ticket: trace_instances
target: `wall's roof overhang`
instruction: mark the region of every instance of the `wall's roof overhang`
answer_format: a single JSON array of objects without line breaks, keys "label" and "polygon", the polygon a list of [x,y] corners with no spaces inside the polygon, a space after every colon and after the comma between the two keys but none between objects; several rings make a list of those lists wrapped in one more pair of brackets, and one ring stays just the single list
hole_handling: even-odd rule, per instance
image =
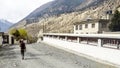
[{"label": "wall's roof overhang", "polygon": [[0,32],[0,36],[2,36],[4,33],[5,32]]}]

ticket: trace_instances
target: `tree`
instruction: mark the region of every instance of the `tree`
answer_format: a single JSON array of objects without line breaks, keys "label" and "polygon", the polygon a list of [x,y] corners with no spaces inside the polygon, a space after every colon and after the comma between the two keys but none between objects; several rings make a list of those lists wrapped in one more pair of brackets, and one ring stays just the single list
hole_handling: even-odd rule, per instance
[{"label": "tree", "polygon": [[116,10],[114,15],[111,20],[111,22],[109,26],[109,29],[112,31],[120,31],[120,12],[117,10]]},{"label": "tree", "polygon": [[22,39],[27,39],[27,34],[26,30],[21,28],[22,29],[18,29],[20,36],[18,36]]},{"label": "tree", "polygon": [[11,29],[10,32],[11,36],[12,34],[16,40],[19,40],[20,33],[19,32],[17,29]]},{"label": "tree", "polygon": [[23,39],[27,39],[27,33],[25,29],[12,29],[11,31],[10,29],[10,34],[14,36],[16,40]]}]

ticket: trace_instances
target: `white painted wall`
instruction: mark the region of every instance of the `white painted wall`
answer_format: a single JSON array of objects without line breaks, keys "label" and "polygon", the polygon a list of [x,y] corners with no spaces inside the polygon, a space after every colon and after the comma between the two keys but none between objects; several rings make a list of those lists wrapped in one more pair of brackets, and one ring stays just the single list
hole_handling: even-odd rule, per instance
[{"label": "white painted wall", "polygon": [[[63,49],[69,51],[73,53],[79,54],[83,54],[88,56],[90,59],[90,56],[93,57],[98,61],[99,59],[104,61],[101,62],[105,61],[104,62],[108,61],[106,62],[108,63],[109,62],[114,64],[114,65],[118,64],[116,65],[120,65],[120,51],[115,49],[103,48],[104,47],[91,46],[88,44],[83,44],[71,42],[57,39],[52,38],[44,37],[44,41],[43,42],[55,47]],[[120,68],[120,67],[116,67],[119,68]]]},{"label": "white painted wall", "polygon": [[2,44],[3,39],[1,35],[0,37],[0,45],[2,45]]},{"label": "white painted wall", "polygon": [[[97,34],[99,30],[99,23],[97,22],[98,23],[93,23],[95,24],[95,28],[92,28],[92,23],[90,23],[88,24],[88,28],[85,28],[85,24],[82,24],[82,30],[75,30],[75,29],[76,28],[74,24],[74,28],[74,34],[88,34],[86,33],[91,34]],[[79,29],[79,26],[78,27]]]}]

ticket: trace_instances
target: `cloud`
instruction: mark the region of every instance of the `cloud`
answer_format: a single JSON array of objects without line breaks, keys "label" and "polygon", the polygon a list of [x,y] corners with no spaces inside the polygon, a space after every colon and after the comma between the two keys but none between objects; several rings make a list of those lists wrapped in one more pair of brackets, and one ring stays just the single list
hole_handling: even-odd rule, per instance
[{"label": "cloud", "polygon": [[7,20],[12,22],[15,23],[19,21],[20,20],[25,17],[34,10],[43,4],[47,2],[51,1],[53,0],[0,0],[0,18],[4,19],[8,19]]}]

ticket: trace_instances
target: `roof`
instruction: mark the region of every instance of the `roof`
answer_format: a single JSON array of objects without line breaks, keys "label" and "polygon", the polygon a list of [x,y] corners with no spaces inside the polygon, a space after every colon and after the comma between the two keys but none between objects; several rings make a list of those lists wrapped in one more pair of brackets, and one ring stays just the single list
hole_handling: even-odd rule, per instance
[{"label": "roof", "polygon": [[91,23],[99,23],[97,22],[102,23],[109,23],[109,20],[103,19],[87,19],[86,21],[76,22],[75,21],[74,25],[82,24]]},{"label": "roof", "polygon": [[0,36],[4,34],[4,32],[0,32]]}]

